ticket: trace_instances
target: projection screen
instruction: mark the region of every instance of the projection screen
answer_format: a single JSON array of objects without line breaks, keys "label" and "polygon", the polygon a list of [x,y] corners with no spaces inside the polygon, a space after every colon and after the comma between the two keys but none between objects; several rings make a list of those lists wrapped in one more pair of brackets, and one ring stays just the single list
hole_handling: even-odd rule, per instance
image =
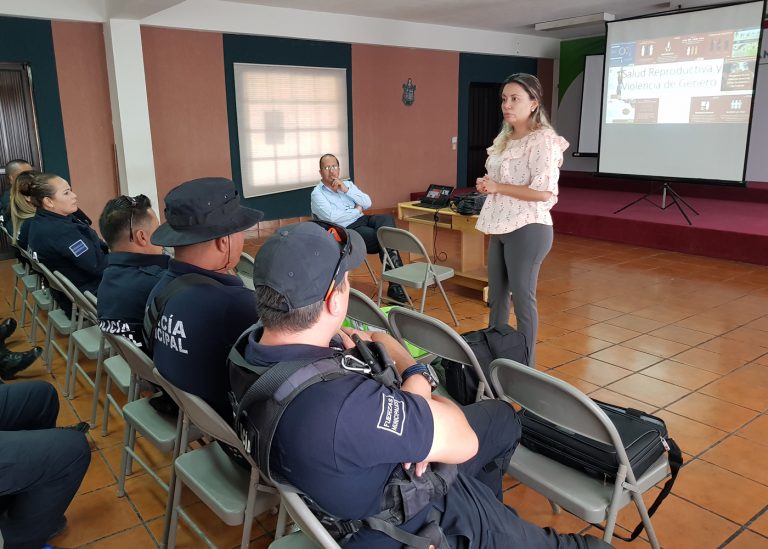
[{"label": "projection screen", "polygon": [[710,182],[743,183],[764,4],[760,1],[611,22],[608,23],[598,167],[599,173],[679,179],[703,180]]}]

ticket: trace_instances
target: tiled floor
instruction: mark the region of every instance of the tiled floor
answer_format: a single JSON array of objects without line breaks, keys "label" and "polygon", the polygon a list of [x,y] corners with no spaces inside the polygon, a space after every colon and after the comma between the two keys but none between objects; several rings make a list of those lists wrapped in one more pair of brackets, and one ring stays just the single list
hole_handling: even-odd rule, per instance
[{"label": "tiled floor", "polygon": [[[686,462],[672,493],[652,520],[664,548],[768,548],[768,268],[558,235],[540,276],[539,297],[540,323],[537,367],[568,381],[598,399],[642,409],[662,417],[685,454]],[[123,421],[113,412],[107,437],[101,434],[100,426],[89,434],[93,449],[92,464],[80,491],[68,511],[69,529],[52,542],[61,547],[152,548],[161,535],[165,496],[146,474],[137,473],[127,482],[127,497],[116,498],[116,485]],[[544,498],[509,478],[504,499],[530,521],[564,531],[596,531],[568,513],[554,516]],[[485,327],[489,315],[477,292],[449,284],[449,294],[464,331]],[[189,512],[221,548],[239,545],[240,528],[224,526],[199,502],[188,496]],[[62,400],[61,425],[88,416],[92,390],[79,381],[75,400]],[[12,283],[10,261],[0,262],[0,317],[9,316]],[[275,517],[266,513],[254,524],[252,547],[267,547],[273,534]],[[64,362],[58,358],[51,376],[37,363],[18,379],[45,378],[61,389]],[[429,293],[427,309],[430,315],[451,322],[438,293]],[[139,441],[149,458],[167,479],[169,460]],[[635,510],[626,508],[620,515],[618,530],[624,534],[638,522]],[[353,276],[353,285],[372,295],[374,289],[367,272],[360,268]],[[178,547],[202,547],[202,543],[185,527],[180,528]],[[11,348],[24,349],[26,330],[20,330],[10,341]],[[629,544],[614,540],[615,547],[648,547],[643,539]],[[645,497],[648,501],[659,491],[655,489]],[[258,244],[252,240],[248,248],[253,252]]]}]

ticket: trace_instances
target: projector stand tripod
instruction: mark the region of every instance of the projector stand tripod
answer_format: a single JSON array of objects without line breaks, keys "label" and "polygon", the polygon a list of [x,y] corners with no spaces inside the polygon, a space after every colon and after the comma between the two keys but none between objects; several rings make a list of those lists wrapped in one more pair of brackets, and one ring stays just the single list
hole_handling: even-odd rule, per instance
[{"label": "projector stand tripod", "polygon": [[[665,210],[673,204],[676,206],[689,225],[693,224],[684,210],[683,206],[687,207],[692,212],[696,215],[700,214],[689,204],[672,188],[670,184],[665,182],[662,186],[662,204],[660,205],[650,199],[651,193],[647,193],[619,209],[614,212],[615,215],[644,200],[645,200],[661,210]],[[667,204],[667,195],[670,195],[670,204]]]}]

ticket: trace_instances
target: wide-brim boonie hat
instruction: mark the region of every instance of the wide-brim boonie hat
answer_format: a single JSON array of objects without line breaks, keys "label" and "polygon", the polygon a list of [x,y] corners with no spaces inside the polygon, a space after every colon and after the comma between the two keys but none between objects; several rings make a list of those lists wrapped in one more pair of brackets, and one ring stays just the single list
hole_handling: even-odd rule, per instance
[{"label": "wide-brim boonie hat", "polygon": [[153,245],[174,247],[201,243],[242,231],[251,227],[263,218],[263,212],[242,206],[233,182],[229,179],[209,177],[188,181],[172,189],[165,198],[165,207],[164,211],[166,220],[152,235],[151,240]]},{"label": "wide-brim boonie hat", "polygon": [[366,255],[366,246],[361,236],[356,231],[318,221],[309,221],[281,227],[264,243],[256,255],[253,276],[253,286],[268,286],[284,298],[284,311],[289,312],[321,301],[326,298],[331,288],[338,286],[345,274],[361,265]]}]

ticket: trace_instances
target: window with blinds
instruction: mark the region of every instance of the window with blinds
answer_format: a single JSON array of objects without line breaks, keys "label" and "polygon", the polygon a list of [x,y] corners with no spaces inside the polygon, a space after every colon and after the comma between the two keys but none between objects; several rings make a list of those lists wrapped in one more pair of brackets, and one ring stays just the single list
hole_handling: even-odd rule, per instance
[{"label": "window with blinds", "polygon": [[235,63],[234,71],[237,118],[243,194],[247,198],[312,186],[320,182],[318,158],[325,153],[333,153],[339,160],[344,177],[348,173],[348,125],[346,69],[246,64]]}]

